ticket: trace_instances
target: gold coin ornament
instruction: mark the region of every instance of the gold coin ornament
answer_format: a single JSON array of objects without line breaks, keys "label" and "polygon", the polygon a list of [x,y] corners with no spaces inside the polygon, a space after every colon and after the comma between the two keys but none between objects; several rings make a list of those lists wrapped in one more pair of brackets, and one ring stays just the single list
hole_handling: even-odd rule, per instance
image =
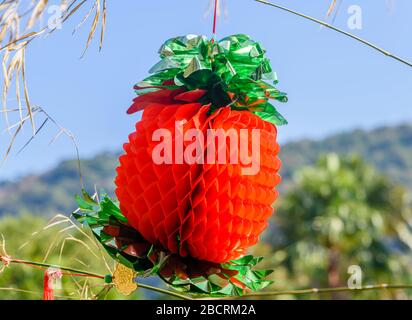
[{"label": "gold coin ornament", "polygon": [[113,276],[113,283],[118,291],[122,294],[126,296],[128,296],[138,289],[138,287],[135,281],[136,273],[131,269],[121,264],[116,264],[115,271],[114,269]]}]

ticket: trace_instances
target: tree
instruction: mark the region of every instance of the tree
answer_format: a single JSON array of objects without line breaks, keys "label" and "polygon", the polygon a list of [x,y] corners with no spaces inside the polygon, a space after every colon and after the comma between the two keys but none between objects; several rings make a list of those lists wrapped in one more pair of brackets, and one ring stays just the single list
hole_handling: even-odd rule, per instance
[{"label": "tree", "polygon": [[349,265],[357,265],[362,268],[364,282],[394,283],[412,279],[408,274],[407,258],[403,253],[407,250],[405,244],[400,241],[399,230],[405,230],[406,220],[409,214],[405,189],[394,184],[356,156],[340,157],[334,153],[321,158],[315,166],[302,169],[295,177],[295,185],[284,198],[275,219],[276,224],[274,232],[280,234],[279,239],[272,239],[278,256],[284,256],[282,263],[295,281],[295,286],[346,286]]}]

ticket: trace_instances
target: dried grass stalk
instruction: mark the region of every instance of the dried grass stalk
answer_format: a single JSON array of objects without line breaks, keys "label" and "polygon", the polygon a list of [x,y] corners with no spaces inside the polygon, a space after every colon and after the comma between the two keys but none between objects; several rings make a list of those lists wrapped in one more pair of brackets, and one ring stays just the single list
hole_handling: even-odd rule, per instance
[{"label": "dried grass stalk", "polygon": [[[101,24],[100,33],[100,43],[99,48],[102,48],[106,23],[106,0],[57,0],[53,1],[45,0],[0,0],[0,46],[1,64],[3,77],[2,100],[2,106],[0,109],[3,116],[6,129],[9,133],[11,142],[9,146],[4,151],[0,145],[0,153],[5,153],[6,158],[11,150],[17,135],[21,130],[24,124],[29,120],[32,130],[33,138],[37,133],[34,116],[35,116],[34,108],[30,102],[25,65],[26,50],[29,44],[43,34],[54,32],[57,28],[53,26],[42,25],[42,19],[49,5],[59,5],[61,12],[59,21],[62,25],[71,17],[80,12],[80,9],[90,5],[90,9],[82,18],[80,25],[84,24],[92,15],[93,17],[83,56],[89,47],[95,35],[99,23]],[[11,110],[7,107],[10,96],[10,88],[15,86],[15,95],[14,97],[17,101],[17,106]],[[13,132],[10,124],[11,112],[15,112],[17,108],[19,124]],[[22,111],[25,107],[26,112]],[[25,115],[27,112],[28,119]]]}]

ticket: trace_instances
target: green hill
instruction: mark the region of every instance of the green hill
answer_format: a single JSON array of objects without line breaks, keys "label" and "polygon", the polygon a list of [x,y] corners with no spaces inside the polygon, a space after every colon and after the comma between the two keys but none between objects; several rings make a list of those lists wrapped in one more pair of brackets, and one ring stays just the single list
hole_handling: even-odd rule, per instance
[{"label": "green hill", "polygon": [[360,155],[368,162],[373,165],[380,171],[388,176],[395,182],[403,184],[410,190],[412,190],[412,125],[402,125],[394,127],[384,127],[369,131],[357,130],[345,133],[334,135],[320,141],[306,140],[299,141],[286,144],[281,152],[281,157],[284,165],[282,175],[286,181],[290,179],[294,172],[300,167],[304,165],[312,164],[316,161],[320,154],[328,152],[334,152],[345,155],[354,153]]},{"label": "green hill", "polygon": [[[62,162],[52,169],[40,175],[33,175],[27,176],[15,182],[0,182],[0,216],[6,214],[31,213],[51,216],[59,213],[66,214],[72,212],[75,207],[74,195],[81,193],[81,187],[77,161],[73,160],[68,160]],[[81,164],[82,168],[83,178],[86,189],[91,192],[97,187],[106,191],[112,194],[114,187],[113,181],[115,174],[115,170],[117,163],[118,154],[106,152],[98,155],[90,159],[82,160]]]},{"label": "green hill", "polygon": [[[282,148],[281,157],[283,163],[282,174],[284,181],[281,188],[286,188],[290,183],[290,179],[296,170],[305,165],[313,164],[321,154],[331,152],[343,154],[355,153],[360,155],[393,180],[402,184],[412,190],[412,125],[400,125],[402,126],[378,128],[372,131],[357,130],[332,136],[322,140],[304,140],[285,144]],[[57,213],[70,213],[75,207],[73,196],[79,192],[80,186],[76,160],[62,162],[54,168],[40,175],[33,175],[25,177],[15,182],[0,182],[0,215],[9,214],[15,214],[27,212],[45,215],[53,215]],[[105,189],[108,193],[113,193],[113,182],[118,155],[114,153],[103,153],[93,158],[82,161],[82,167],[86,188],[90,191],[94,190],[94,184],[100,189]]]}]

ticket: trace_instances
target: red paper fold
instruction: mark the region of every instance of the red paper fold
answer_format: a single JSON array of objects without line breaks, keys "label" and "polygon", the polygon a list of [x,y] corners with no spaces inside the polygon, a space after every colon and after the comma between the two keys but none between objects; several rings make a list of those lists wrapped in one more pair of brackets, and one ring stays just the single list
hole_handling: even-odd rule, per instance
[{"label": "red paper fold", "polygon": [[[219,263],[238,258],[246,253],[247,248],[256,243],[259,236],[268,224],[268,220],[273,212],[272,206],[277,197],[275,187],[280,181],[279,171],[281,164],[278,158],[279,146],[276,141],[277,131],[274,125],[247,111],[232,110],[228,107],[218,109],[210,115],[210,106],[197,103],[184,103],[180,101],[197,101],[204,93],[199,91],[186,93],[161,90],[144,96],[136,101],[133,110],[144,109],[142,120],[136,124],[136,131],[129,136],[129,142],[124,145],[125,154],[120,157],[120,165],[117,169],[116,193],[120,203],[120,207],[132,226],[139,231],[146,240],[171,252],[204,260]],[[211,147],[206,138],[208,129],[220,129],[231,130],[239,135],[241,129],[248,129],[247,142],[251,146],[251,129],[260,129],[260,171],[255,175],[246,175],[241,172],[246,166],[241,163],[205,164],[176,163],[176,159],[170,164],[157,164],[153,162],[152,151],[160,143],[151,139],[154,132],[158,128],[170,130],[173,141],[173,155],[175,151],[175,141],[179,135],[175,131],[175,121],[185,121],[183,128],[183,135],[191,129],[201,130],[205,138],[204,153]],[[183,142],[183,151],[190,146],[191,142]],[[228,145],[225,151],[229,160],[231,150]]]}]

